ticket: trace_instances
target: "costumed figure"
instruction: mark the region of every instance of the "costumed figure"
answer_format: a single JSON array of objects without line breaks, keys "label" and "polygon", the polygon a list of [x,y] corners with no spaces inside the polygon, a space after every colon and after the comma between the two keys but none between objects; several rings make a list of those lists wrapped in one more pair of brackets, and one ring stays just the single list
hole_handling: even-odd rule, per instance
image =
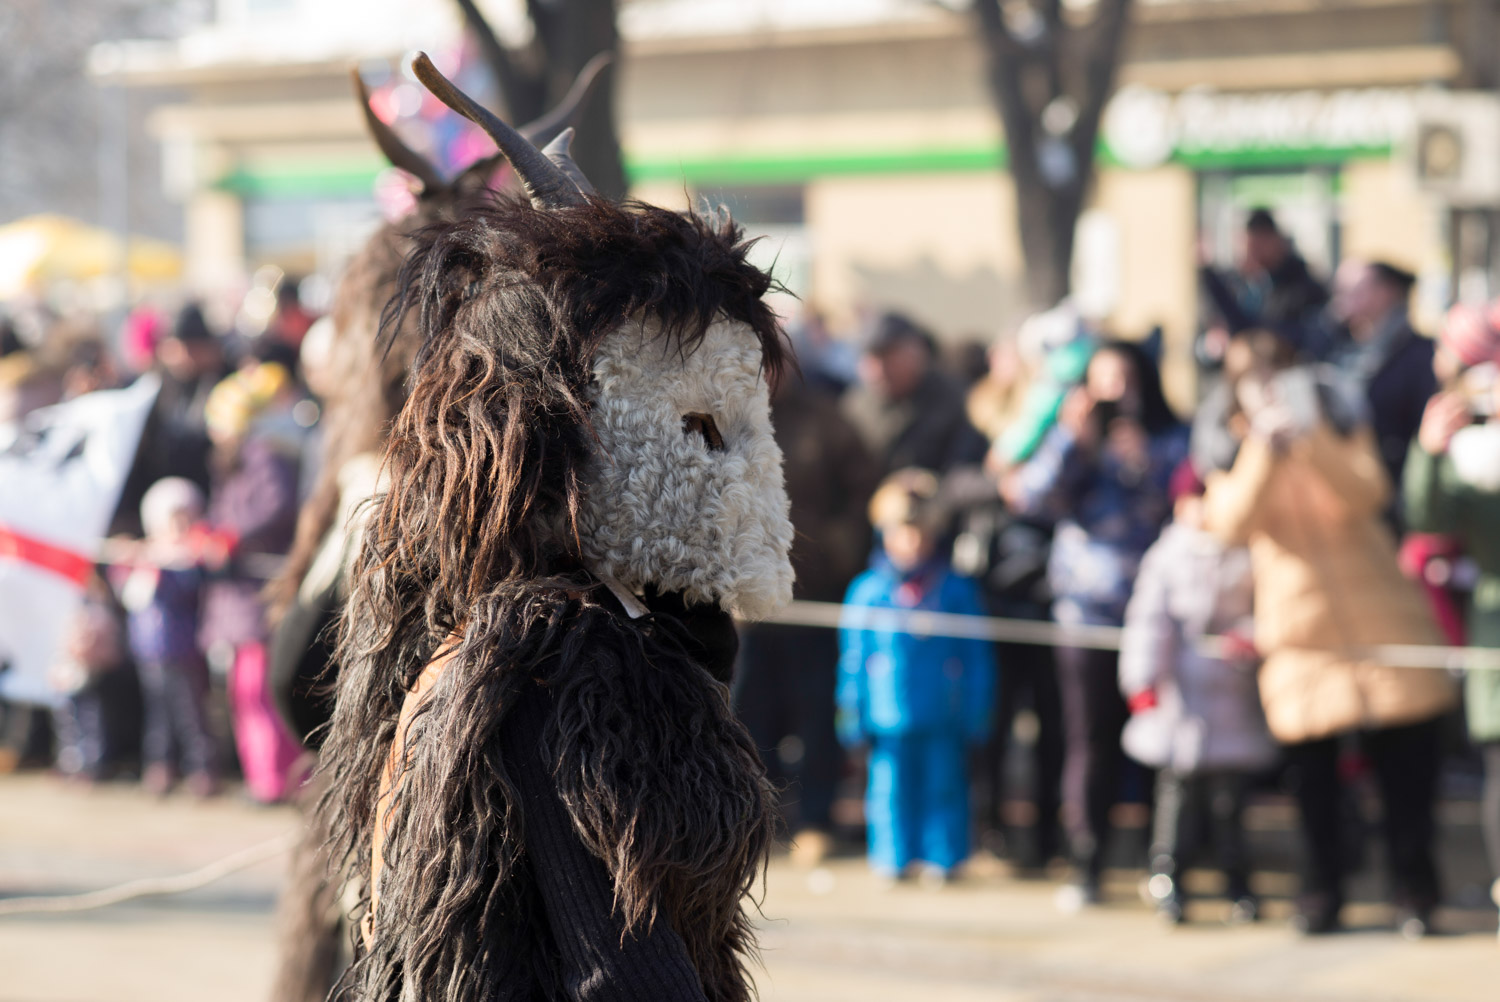
[{"label": "costumed figure", "polygon": [[567,154],[570,130],[541,151],[458,91],[420,56],[415,72],[441,100],[484,127],[511,162],[529,197],[507,198],[421,232],[403,274],[399,313],[417,316],[423,341],[385,457],[388,485],[372,506],[340,638],[338,700],[321,754],[332,859],[346,861],[363,917],[354,962],[334,994],[349,999],[748,999],[753,992],[744,962],[754,943],[742,902],[762,869],[772,834],[772,800],[753,743],[729,710],[725,682],[736,644],[731,615],[758,619],[791,597],[790,526],[767,389],[784,362],[785,340],[763,296],[771,288],[732,223],[598,198]]},{"label": "costumed figure", "polygon": [[[370,507],[365,502],[379,490],[381,457],[394,419],[407,397],[409,371],[422,341],[415,313],[404,318],[378,343],[382,311],[396,297],[400,269],[415,245],[412,234],[432,225],[456,220],[494,196],[488,185],[504,161],[503,153],[483,158],[449,179],[374,114],[363,80],[353,71],[354,88],[372,138],[390,163],[409,174],[417,188],[412,212],[380,227],[348,265],[334,297],[321,365],[305,367],[322,401],[323,453],[321,469],[300,514],[293,545],[280,575],[271,585],[271,680],[277,707],[286,724],[306,747],[316,751],[331,713],[336,679],[330,674],[337,621],[348,593],[348,576]],[[280,903],[278,966],[271,997],[276,1002],[318,1002],[326,998],[341,969],[340,909],[326,874],[330,867],[323,851],[328,832],[310,825],[293,856],[287,890]],[[579,115],[610,56],[602,53],[586,66],[556,109],[518,131],[533,143],[549,143]],[[305,806],[315,802],[321,789],[314,783],[300,799]]]}]

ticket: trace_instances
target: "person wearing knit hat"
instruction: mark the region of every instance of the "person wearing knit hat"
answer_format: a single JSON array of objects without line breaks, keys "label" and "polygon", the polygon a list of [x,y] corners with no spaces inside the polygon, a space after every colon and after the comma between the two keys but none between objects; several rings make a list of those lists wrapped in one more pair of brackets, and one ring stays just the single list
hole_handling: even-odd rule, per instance
[{"label": "person wearing knit hat", "polygon": [[253,423],[292,383],[285,366],[272,362],[255,362],[237,371],[218,383],[210,393],[205,405],[204,415],[210,436],[216,443],[236,441],[244,438]]},{"label": "person wearing knit hat", "polygon": [[919,466],[943,473],[959,465],[982,462],[988,443],[967,420],[964,389],[938,364],[934,334],[915,321],[899,313],[889,312],[876,316],[862,340],[862,352],[858,363],[859,381],[840,401],[846,416],[859,433],[868,451],[877,458],[882,475],[902,468]]},{"label": "person wearing knit hat", "polygon": [[[1500,649],[1500,390],[1495,381],[1496,366],[1500,364],[1500,302],[1485,307],[1455,306],[1444,324],[1435,363],[1444,388],[1429,401],[1407,461],[1404,491],[1408,522],[1415,531],[1437,534],[1466,554],[1478,567],[1479,579],[1470,595],[1465,623],[1468,646]],[[1469,671],[1465,680],[1465,712],[1470,739],[1479,747],[1486,777],[1481,800],[1481,823],[1493,877],[1500,878],[1500,671]],[[1500,905],[1500,881],[1492,887],[1492,897]]]},{"label": "person wearing knit hat", "polygon": [[[1232,922],[1258,919],[1260,906],[1249,885],[1250,861],[1244,834],[1243,813],[1252,779],[1276,760],[1277,751],[1267,726],[1257,687],[1254,649],[1250,637],[1253,591],[1249,550],[1220,542],[1205,528],[1204,482],[1190,460],[1184,460],[1169,479],[1175,517],[1142,559],[1124,621],[1119,669],[1120,687],[1131,713],[1121,738],[1126,754],[1157,772],[1156,807],[1151,840],[1148,891],[1162,919],[1175,924],[1186,920],[1183,875],[1209,846],[1225,878]],[[1216,634],[1232,639],[1223,652],[1207,653],[1200,641]]]},{"label": "person wearing knit hat", "polygon": [[930,535],[939,534],[946,518],[939,499],[940,485],[938,477],[929,470],[907,469],[895,472],[879,485],[869,504],[869,516],[872,526],[883,532],[899,532],[903,526],[913,526]]},{"label": "person wearing knit hat", "polygon": [[893,881],[909,875],[913,866],[924,865],[923,880],[945,883],[968,854],[970,825],[966,752],[988,735],[995,682],[995,655],[989,642],[945,637],[920,637],[883,628],[864,628],[858,610],[920,610],[981,616],[982,606],[976,582],[956,574],[939,546],[950,518],[941,499],[938,476],[927,470],[905,469],[892,474],[873,494],[869,517],[882,536],[868,570],[855,579],[844,601],[851,609],[850,625],[841,630],[837,729],[844,744],[869,746],[866,810],[870,865],[881,879]]},{"label": "person wearing knit hat", "polygon": [[1446,317],[1438,340],[1437,355],[1434,362],[1437,377],[1442,384],[1449,384],[1465,370],[1482,364],[1500,362],[1500,298],[1482,307],[1458,303],[1450,309]]},{"label": "person wearing knit hat", "polygon": [[215,471],[207,519],[229,553],[226,572],[207,587],[198,640],[212,662],[227,669],[236,743],[250,796],[262,802],[279,802],[291,792],[292,768],[302,749],[275,711],[268,679],[267,631],[263,598],[264,578],[251,573],[254,560],[283,556],[291,546],[297,515],[297,456],[264,427],[266,418],[292,384],[286,369],[277,363],[251,362],[214,386],[203,411],[215,452]]}]

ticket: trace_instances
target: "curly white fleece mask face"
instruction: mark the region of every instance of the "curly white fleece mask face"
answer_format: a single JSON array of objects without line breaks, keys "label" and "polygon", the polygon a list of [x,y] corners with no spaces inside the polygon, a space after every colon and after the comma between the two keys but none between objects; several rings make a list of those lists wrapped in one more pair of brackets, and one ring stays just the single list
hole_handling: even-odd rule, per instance
[{"label": "curly white fleece mask face", "polygon": [[753,332],[745,324],[722,320],[711,326],[702,342],[686,356],[648,325],[628,322],[603,342],[595,357],[592,419],[600,446],[591,468],[581,527],[584,556],[597,572],[610,576],[635,593],[653,584],[659,592],[682,592],[689,601],[715,604],[744,619],[762,619],[790,601],[793,577],[789,559],[792,536],[780,451],[772,434],[768,387],[761,373],[761,349]]}]

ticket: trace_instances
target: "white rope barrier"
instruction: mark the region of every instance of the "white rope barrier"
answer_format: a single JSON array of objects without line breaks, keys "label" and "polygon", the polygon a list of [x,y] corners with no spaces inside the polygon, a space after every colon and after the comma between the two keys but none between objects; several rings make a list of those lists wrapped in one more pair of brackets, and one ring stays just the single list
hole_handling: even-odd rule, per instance
[{"label": "white rope barrier", "polygon": [[[793,601],[785,610],[763,621],[775,624],[839,629],[843,628],[1021,644],[1119,651],[1123,631],[1119,627],[1060,624],[1048,621],[1023,620],[918,610],[878,609],[827,602]],[[1382,645],[1348,651],[1349,658],[1390,667],[1442,670],[1500,670],[1500,649],[1425,645]],[[1198,639],[1196,649],[1206,656],[1223,656],[1234,645],[1223,637],[1209,636]]]},{"label": "white rope barrier", "polygon": [[[850,628],[1032,645],[1070,647],[1112,651],[1120,649],[1122,629],[1118,627],[1001,618],[919,610],[873,609],[828,602],[794,601],[787,608],[763,621],[768,623],[833,629]],[[1420,669],[1500,671],[1500,649],[1427,645],[1379,645],[1347,651],[1350,658],[1382,666]],[[238,570],[247,576],[268,579],[277,576],[284,558],[265,554],[244,554],[238,560]],[[1221,657],[1233,646],[1222,637],[1208,636],[1196,640],[1195,649],[1204,656]],[[101,552],[105,562],[123,562],[107,543]]]},{"label": "white rope barrier", "polygon": [[[274,578],[280,573],[286,558],[279,555],[253,552],[234,555],[231,564],[240,576],[268,580]],[[107,565],[129,567],[141,562],[137,542],[106,539],[99,542],[92,557],[94,562]]]},{"label": "white rope barrier", "polygon": [[101,890],[73,895],[20,897],[0,900],[0,918],[21,915],[57,914],[97,910],[137,898],[178,894],[202,888],[235,873],[285,853],[297,843],[301,833],[293,830],[224,857],[187,873],[161,878],[142,878]]},{"label": "white rope barrier", "polygon": [[1052,646],[1066,646],[1105,650],[1119,650],[1122,631],[1119,627],[1057,624],[1049,621],[1018,620],[921,610],[881,609],[828,602],[794,601],[784,610],[764,621],[777,624],[871,631]]},{"label": "white rope barrier", "polygon": [[[825,602],[795,601],[782,611],[762,621],[769,624],[837,629],[859,629],[924,636],[987,640],[993,642],[1119,650],[1123,631],[1117,627],[1058,623],[918,610],[880,609]],[[292,830],[184,874],[162,878],[144,878],[97,891],[73,895],[0,899],[0,918],[19,915],[54,914],[96,910],[138,898],[176,894],[198,889],[290,850],[300,835]],[[1360,660],[1393,667],[1441,670],[1500,670],[1500,649],[1412,645],[1381,645],[1350,653]],[[1222,657],[1232,642],[1211,635],[1196,642],[1200,653]]]}]

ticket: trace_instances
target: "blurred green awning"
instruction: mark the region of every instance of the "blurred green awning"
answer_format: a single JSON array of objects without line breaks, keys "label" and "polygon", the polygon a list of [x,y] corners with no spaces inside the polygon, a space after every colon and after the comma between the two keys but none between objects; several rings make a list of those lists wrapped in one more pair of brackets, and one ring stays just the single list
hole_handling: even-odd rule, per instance
[{"label": "blurred green awning", "polygon": [[[901,150],[866,150],[796,151],[679,157],[626,154],[626,171],[632,183],[673,182],[698,186],[714,184],[743,185],[799,184],[820,177],[911,173],[968,172],[1003,168],[1007,162],[1006,149],[986,144]],[[213,187],[245,197],[350,197],[368,194],[386,164],[376,157],[347,161],[292,161],[239,166],[219,180]],[[1197,170],[1247,170],[1335,164],[1355,159],[1384,158],[1392,153],[1390,145],[1373,146],[1279,146],[1217,150],[1178,151],[1166,162]],[[1122,165],[1103,143],[1097,155],[1100,165],[1114,167]]]}]

